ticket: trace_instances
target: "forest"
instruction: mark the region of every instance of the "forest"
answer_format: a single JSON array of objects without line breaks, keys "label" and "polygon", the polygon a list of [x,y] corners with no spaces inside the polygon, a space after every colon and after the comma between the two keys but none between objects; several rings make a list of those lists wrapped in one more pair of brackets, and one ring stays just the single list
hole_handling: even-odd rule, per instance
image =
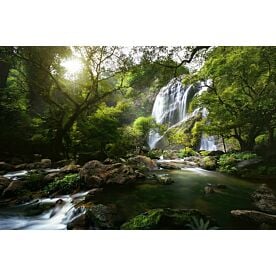
[{"label": "forest", "polygon": [[228,229],[276,229],[276,47],[256,46],[138,46],[131,47],[103,46],[0,46],[0,229],[111,229],[134,230],[169,229],[197,230]]}]

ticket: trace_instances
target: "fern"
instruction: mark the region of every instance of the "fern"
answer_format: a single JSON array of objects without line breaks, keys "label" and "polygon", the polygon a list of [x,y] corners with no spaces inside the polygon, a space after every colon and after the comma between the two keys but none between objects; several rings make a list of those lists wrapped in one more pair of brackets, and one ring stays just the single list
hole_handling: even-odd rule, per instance
[{"label": "fern", "polygon": [[208,226],[210,225],[210,221],[208,219],[205,223],[203,219],[203,218],[198,219],[197,217],[193,216],[191,218],[191,223],[187,224],[186,226],[191,229],[194,230],[216,230],[220,228],[214,226],[212,227]]}]

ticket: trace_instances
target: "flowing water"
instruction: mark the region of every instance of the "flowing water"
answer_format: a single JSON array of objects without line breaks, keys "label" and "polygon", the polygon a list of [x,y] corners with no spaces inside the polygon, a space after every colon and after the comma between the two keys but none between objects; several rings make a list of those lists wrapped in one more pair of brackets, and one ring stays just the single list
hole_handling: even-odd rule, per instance
[{"label": "flowing water", "polygon": [[36,200],[23,204],[12,207],[9,207],[0,209],[0,229],[4,230],[15,229],[22,229],[45,230],[62,230],[67,229],[67,224],[77,217],[83,213],[74,207],[76,203],[83,199],[87,193],[81,193],[76,195],[72,196],[67,195],[56,198],[48,198]]},{"label": "flowing water", "polygon": [[[157,184],[147,179],[141,183],[122,187],[106,187],[102,192],[97,194],[95,204],[115,205],[118,212],[123,222],[135,216],[150,209],[157,208],[187,208],[198,209],[203,213],[216,219],[220,227],[224,229],[236,229],[244,227],[235,222],[230,215],[230,211],[234,209],[252,209],[250,197],[250,193],[256,189],[257,184],[252,183],[215,172],[212,172],[197,168],[188,168],[180,170],[160,170],[153,172],[158,175],[167,175],[173,179],[174,183],[170,185]],[[79,194],[61,196],[56,198],[45,198],[36,200],[23,204],[11,207],[0,208],[0,229],[66,229],[68,223],[86,211],[79,208],[75,208],[76,204],[83,200],[89,191],[78,193]],[[226,189],[216,189],[214,193],[204,195],[204,186],[211,185],[214,187],[219,184],[226,185]],[[12,177],[18,176],[15,172]]]}]

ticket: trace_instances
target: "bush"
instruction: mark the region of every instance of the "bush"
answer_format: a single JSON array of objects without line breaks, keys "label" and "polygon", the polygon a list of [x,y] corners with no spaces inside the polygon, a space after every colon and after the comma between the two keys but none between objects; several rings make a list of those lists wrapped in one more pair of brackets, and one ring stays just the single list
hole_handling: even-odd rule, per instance
[{"label": "bush", "polygon": [[204,157],[208,156],[210,152],[205,150],[203,150],[199,152],[201,156],[205,156]]},{"label": "bush", "polygon": [[242,152],[240,153],[229,153],[221,155],[218,161],[219,169],[220,172],[232,174],[237,174],[237,171],[236,164],[241,161],[246,160],[253,159],[257,157],[258,156],[254,153],[246,152]]},{"label": "bush", "polygon": [[178,157],[181,158],[192,156],[198,155],[196,154],[198,153],[191,148],[187,147],[185,148],[180,150],[178,154]]},{"label": "bush", "polygon": [[215,170],[217,165],[217,162],[216,157],[211,156],[207,156],[205,157],[200,161],[200,165],[203,169],[210,170]]},{"label": "bush", "polygon": [[48,193],[52,193],[56,192],[63,193],[70,193],[80,187],[80,178],[79,174],[69,174],[64,177],[65,178],[59,179],[57,179],[46,186],[45,191]]}]

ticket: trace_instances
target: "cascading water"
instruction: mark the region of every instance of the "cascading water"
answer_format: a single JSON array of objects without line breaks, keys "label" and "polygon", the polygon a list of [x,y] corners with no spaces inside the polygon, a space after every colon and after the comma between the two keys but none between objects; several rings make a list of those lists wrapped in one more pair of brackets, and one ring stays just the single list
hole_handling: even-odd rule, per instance
[{"label": "cascading water", "polygon": [[[162,88],[161,89],[157,96],[153,106],[152,115],[156,122],[160,124],[168,124],[168,126],[172,126],[186,119],[187,111],[187,104],[189,92],[193,86],[191,85],[184,87],[180,81],[176,79],[172,79],[168,84],[168,85]],[[149,135],[148,143],[150,148],[155,148],[157,143],[163,138],[158,132],[152,130]]]},{"label": "cascading water", "polygon": [[[203,132],[201,139],[200,150],[212,151],[216,151],[217,150],[217,146],[216,145],[214,136],[206,136]],[[205,118],[207,117],[208,113],[207,109],[205,108],[203,108],[202,111],[202,117]]]},{"label": "cascading water", "polygon": [[[188,113],[189,104],[192,99],[196,94],[200,94],[204,92],[207,88],[201,84],[197,85],[190,85],[184,86],[181,81],[175,78],[170,81],[167,85],[160,90],[156,98],[153,106],[152,115],[156,122],[160,124],[167,124],[171,128],[175,127],[192,117],[196,115],[200,112],[200,108],[196,109],[191,113]],[[154,130],[151,130],[148,140],[148,144],[151,150],[152,149],[159,147],[164,137]],[[202,136],[201,142],[200,149],[209,150],[216,150],[215,142],[214,137],[208,137]],[[207,109],[202,110],[203,116],[207,116]]]}]

